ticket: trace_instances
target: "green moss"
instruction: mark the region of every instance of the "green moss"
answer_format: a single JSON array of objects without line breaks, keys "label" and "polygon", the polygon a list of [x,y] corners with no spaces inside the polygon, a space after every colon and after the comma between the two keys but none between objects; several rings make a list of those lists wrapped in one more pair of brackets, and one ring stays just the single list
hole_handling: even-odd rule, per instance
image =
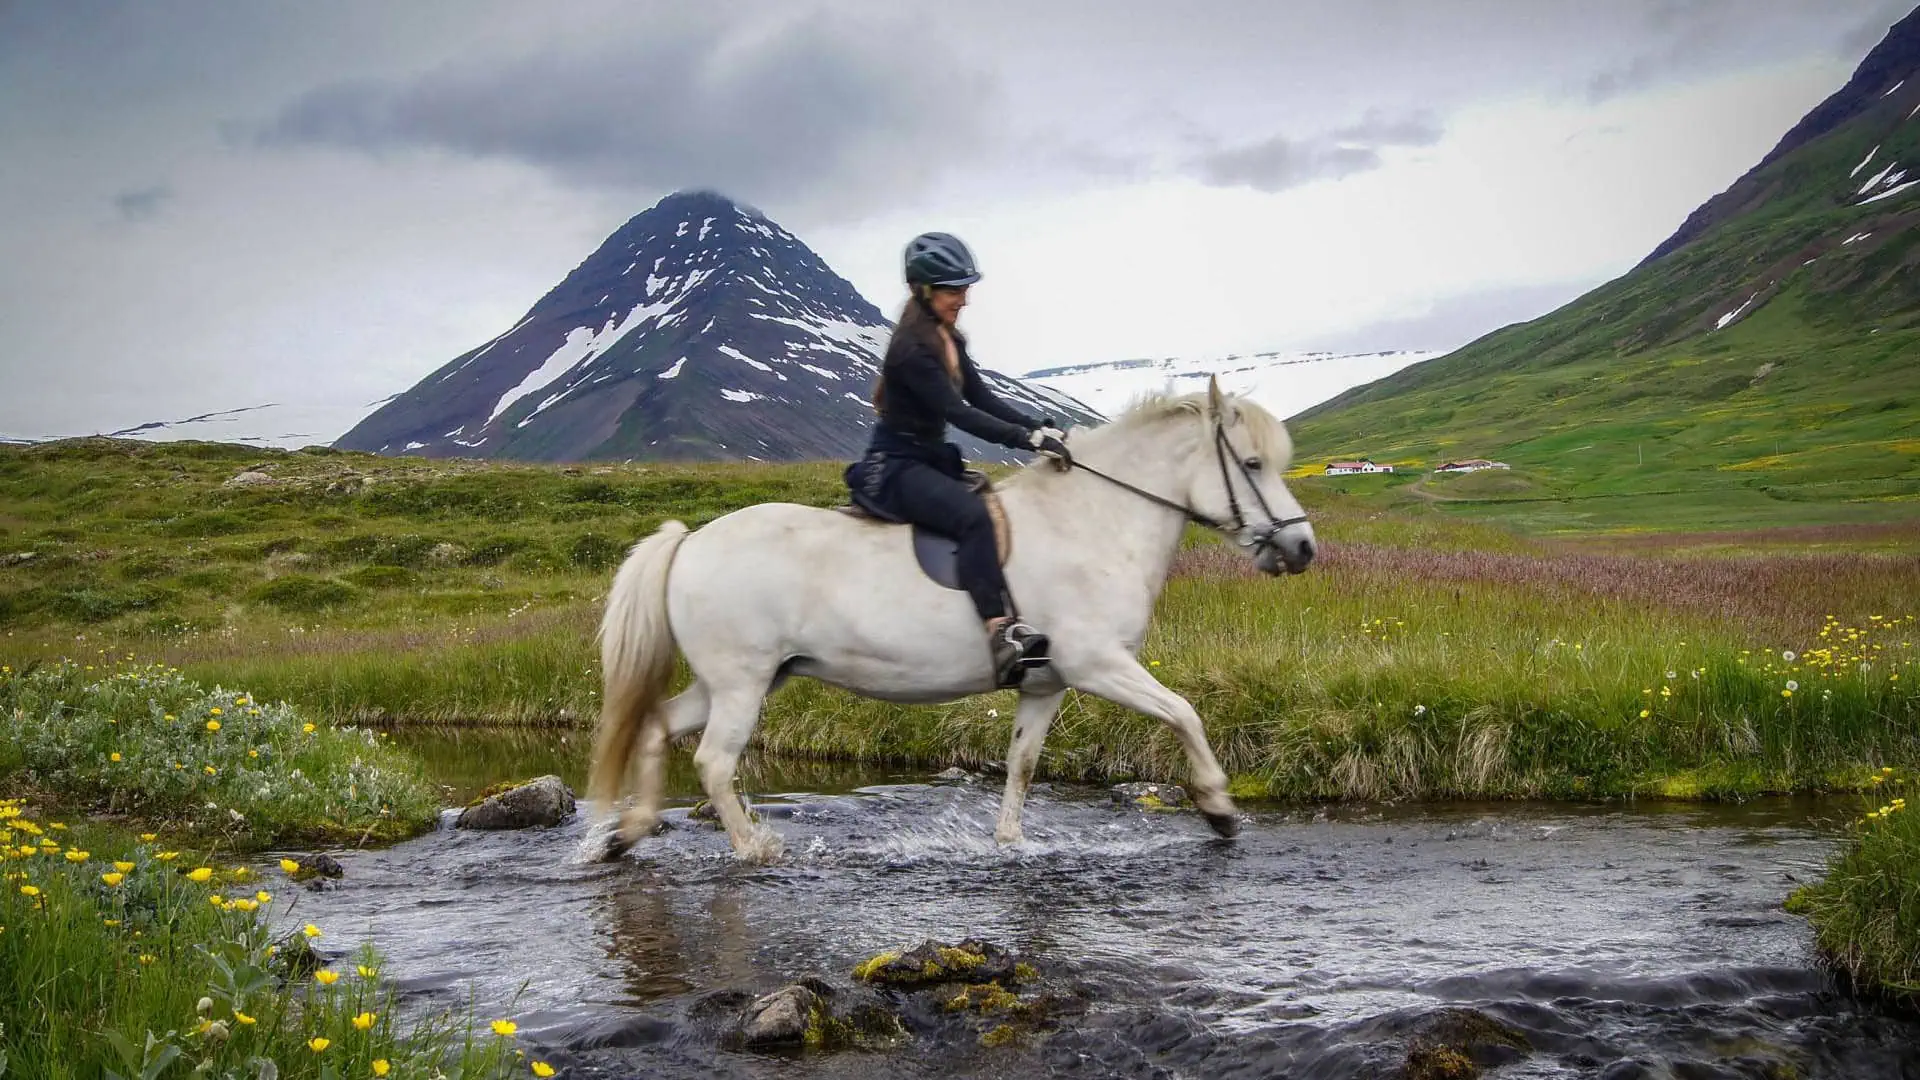
[{"label": "green moss", "polygon": [[1475,1080],[1480,1072],[1472,1059],[1451,1048],[1443,1047],[1417,1047],[1408,1054],[1406,1074],[1409,1080]]},{"label": "green moss", "polygon": [[1016,964],[1014,968],[1015,979],[1020,982],[1030,982],[1037,981],[1039,977],[1038,971],[1030,964],[1023,961]]},{"label": "green moss", "polygon": [[495,783],[485,788],[466,804],[466,808],[473,808],[491,798],[524,785],[529,780],[509,780]]},{"label": "green moss", "polygon": [[990,1048],[998,1048],[1010,1045],[1018,1041],[1022,1032],[1015,1024],[1000,1024],[983,1033],[979,1039],[980,1045]]},{"label": "green moss", "polygon": [[895,950],[890,950],[877,954],[853,968],[852,976],[857,980],[871,982],[880,970],[900,959],[902,952]]},{"label": "green moss", "polygon": [[1809,886],[1802,886],[1789,894],[1783,904],[1784,910],[1790,914],[1803,915],[1809,914],[1814,907]]},{"label": "green moss", "polygon": [[939,962],[952,972],[963,972],[975,969],[987,962],[982,954],[956,947],[941,946],[937,951]]},{"label": "green moss", "polygon": [[945,1002],[944,1007],[947,1012],[960,1012],[967,1011],[983,1013],[1008,1012],[1018,1009],[1021,1004],[1019,998],[996,982],[967,985],[957,994]]}]

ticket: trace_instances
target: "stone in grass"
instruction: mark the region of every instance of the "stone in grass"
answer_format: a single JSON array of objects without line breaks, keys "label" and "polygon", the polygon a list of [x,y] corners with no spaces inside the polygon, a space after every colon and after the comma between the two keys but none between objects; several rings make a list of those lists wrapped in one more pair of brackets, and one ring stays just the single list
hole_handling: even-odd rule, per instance
[{"label": "stone in grass", "polygon": [[546,775],[523,783],[500,785],[490,788],[462,811],[455,823],[456,828],[486,830],[514,829],[556,826],[569,819],[576,811],[576,796],[557,775]]},{"label": "stone in grass", "polygon": [[1130,804],[1145,810],[1170,810],[1190,806],[1190,799],[1185,789],[1179,785],[1148,783],[1125,783],[1114,785],[1110,790],[1110,798],[1117,804]]},{"label": "stone in grass", "polygon": [[248,470],[239,473],[225,481],[222,486],[229,488],[248,488],[272,486],[280,482],[268,473],[255,470]]}]

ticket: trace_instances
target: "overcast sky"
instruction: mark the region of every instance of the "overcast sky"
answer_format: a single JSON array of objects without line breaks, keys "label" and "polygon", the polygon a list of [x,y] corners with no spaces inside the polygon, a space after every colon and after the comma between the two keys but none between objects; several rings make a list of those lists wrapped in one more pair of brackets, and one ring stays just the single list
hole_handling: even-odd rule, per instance
[{"label": "overcast sky", "polygon": [[1128,357],[1316,347],[1450,348],[1503,323],[1537,315],[1630,268],[1700,203],[1742,174],[1807,110],[1838,87],[1910,0],[1307,0],[871,3],[417,0],[305,4],[0,0],[0,434],[30,437],[93,431],[265,402],[355,404],[388,396],[507,327],[622,222],[675,188],[712,187],[754,205],[802,238],[891,315],[899,306],[898,251],[916,231],[949,229],[973,245],[986,275],[965,318],[979,357],[1002,371]]}]

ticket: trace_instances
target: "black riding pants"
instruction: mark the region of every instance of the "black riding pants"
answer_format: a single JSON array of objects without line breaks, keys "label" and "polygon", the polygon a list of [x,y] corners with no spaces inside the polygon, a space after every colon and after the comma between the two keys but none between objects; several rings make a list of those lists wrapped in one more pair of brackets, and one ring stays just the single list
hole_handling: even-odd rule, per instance
[{"label": "black riding pants", "polygon": [[964,483],[920,461],[902,460],[893,463],[893,473],[886,486],[887,509],[903,520],[957,540],[957,576],[983,620],[1006,615],[1006,586],[999,562],[992,521],[982,499]]}]

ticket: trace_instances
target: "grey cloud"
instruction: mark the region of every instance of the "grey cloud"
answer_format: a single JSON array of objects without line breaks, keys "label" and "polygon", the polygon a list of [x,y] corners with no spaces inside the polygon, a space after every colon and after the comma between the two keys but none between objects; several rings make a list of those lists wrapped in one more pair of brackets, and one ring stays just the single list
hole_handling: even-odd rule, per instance
[{"label": "grey cloud", "polygon": [[163,183],[142,188],[123,191],[114,196],[112,201],[119,218],[126,222],[141,222],[153,219],[175,194],[171,186]]},{"label": "grey cloud", "polygon": [[1319,180],[1338,179],[1382,166],[1381,149],[1393,146],[1428,146],[1437,143],[1445,132],[1437,117],[1424,112],[1394,117],[1370,110],[1360,122],[1301,140],[1278,135],[1258,142],[1214,149],[1194,157],[1193,172],[1204,182],[1216,186],[1246,186],[1269,194]]},{"label": "grey cloud", "polygon": [[508,60],[446,67],[410,81],[347,81],[307,91],[252,131],[260,146],[322,145],[380,154],[417,149],[530,163],[576,185],[630,193],[694,186],[714,187],[742,198],[860,207],[876,193],[913,188],[978,136],[981,109],[991,98],[991,85],[901,21],[813,16],[748,36],[715,21],[683,23],[601,51],[552,50]]}]

